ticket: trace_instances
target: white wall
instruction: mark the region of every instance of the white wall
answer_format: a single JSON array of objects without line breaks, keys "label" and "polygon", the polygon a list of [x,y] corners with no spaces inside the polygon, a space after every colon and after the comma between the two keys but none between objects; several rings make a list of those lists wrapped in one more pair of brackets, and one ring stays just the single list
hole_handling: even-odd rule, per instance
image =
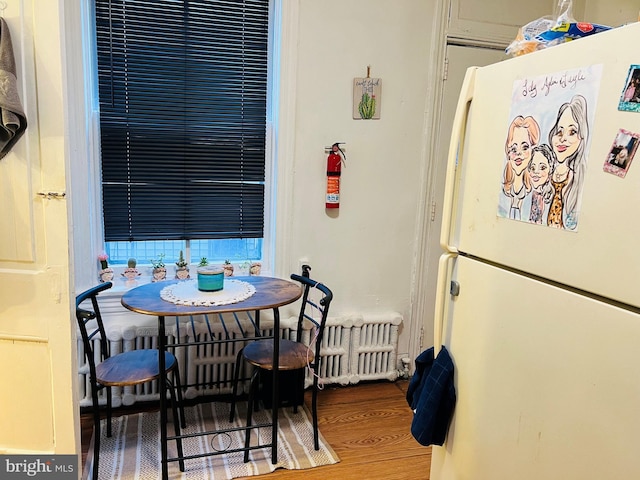
[{"label": "white wall", "polygon": [[[295,134],[291,183],[293,200],[290,218],[285,219],[290,235],[287,252],[290,272],[298,270],[298,259],[307,258],[312,266],[312,276],[329,285],[335,291],[334,314],[397,311],[405,317],[399,352],[406,352],[416,237],[416,221],[424,164],[422,155],[426,92],[430,81],[427,76],[433,6],[434,1],[412,0],[322,0],[300,0],[299,5],[298,42],[296,55]],[[353,78],[366,76],[368,64],[373,78],[382,78],[381,118],[377,120],[353,120],[352,115]],[[341,176],[341,201],[339,211],[325,211],[326,161],[325,147],[337,141],[345,142],[347,160]]]},{"label": "white wall", "polygon": [[623,24],[630,23],[640,20],[640,2],[637,0],[614,0],[610,1],[596,0],[585,0],[585,17],[581,20],[613,27],[616,27]]}]

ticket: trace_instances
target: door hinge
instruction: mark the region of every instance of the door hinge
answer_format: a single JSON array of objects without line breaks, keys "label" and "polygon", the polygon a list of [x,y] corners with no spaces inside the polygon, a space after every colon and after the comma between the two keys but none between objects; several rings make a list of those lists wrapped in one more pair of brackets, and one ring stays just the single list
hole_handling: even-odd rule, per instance
[{"label": "door hinge", "polygon": [[430,211],[430,221],[435,221],[436,213],[436,202],[434,201],[432,201]]},{"label": "door hinge", "polygon": [[419,350],[422,351],[424,344],[424,327],[421,327],[420,331],[419,342]]},{"label": "door hinge", "polygon": [[446,81],[448,78],[448,72],[449,62],[448,58],[445,58],[444,62],[443,75],[443,81]]}]

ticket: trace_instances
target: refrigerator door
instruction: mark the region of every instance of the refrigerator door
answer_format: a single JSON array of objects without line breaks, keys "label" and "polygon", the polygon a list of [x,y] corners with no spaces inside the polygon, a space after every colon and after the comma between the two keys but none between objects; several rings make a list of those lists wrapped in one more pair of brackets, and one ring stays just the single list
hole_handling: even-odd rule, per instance
[{"label": "refrigerator door", "polygon": [[503,269],[461,256],[442,262],[440,271],[460,294],[448,297],[443,328],[443,341],[454,360],[457,401],[453,420],[443,447],[433,447],[431,476],[432,480],[510,480],[571,479],[588,480],[640,478],[640,456],[638,452],[640,377],[637,372],[640,361],[640,315]]},{"label": "refrigerator door", "polygon": [[[640,273],[640,255],[636,241],[640,236],[640,218],[635,211],[640,203],[640,159],[630,165],[625,178],[603,171],[618,132],[622,129],[640,134],[640,114],[617,109],[632,64],[639,63],[636,51],[628,46],[640,42],[640,24],[632,24],[493,65],[473,70],[463,89],[454,131],[464,134],[450,153],[450,175],[447,192],[451,217],[443,220],[443,243],[446,250],[465,252],[487,260],[531,273],[631,305],[640,306],[637,284]],[[582,178],[575,228],[558,229],[547,225],[549,218],[545,213],[543,225],[528,222],[528,217],[517,221],[499,213],[506,194],[503,189],[506,167],[508,129],[515,115],[518,95],[536,95],[534,115],[540,123],[540,143],[550,143],[551,126],[560,110],[560,94],[566,98],[586,88],[593,94],[587,103],[589,122],[585,137],[585,172]],[[531,193],[523,202],[530,201]]]}]

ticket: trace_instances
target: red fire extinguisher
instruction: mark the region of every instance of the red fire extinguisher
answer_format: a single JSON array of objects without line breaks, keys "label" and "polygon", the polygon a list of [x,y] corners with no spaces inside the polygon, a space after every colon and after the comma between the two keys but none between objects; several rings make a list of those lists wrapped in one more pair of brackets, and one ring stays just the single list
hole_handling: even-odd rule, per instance
[{"label": "red fire extinguisher", "polygon": [[346,157],[340,146],[341,143],[333,143],[330,153],[327,159],[327,178],[326,201],[326,208],[328,209],[339,208],[340,198],[340,183],[341,167]]}]

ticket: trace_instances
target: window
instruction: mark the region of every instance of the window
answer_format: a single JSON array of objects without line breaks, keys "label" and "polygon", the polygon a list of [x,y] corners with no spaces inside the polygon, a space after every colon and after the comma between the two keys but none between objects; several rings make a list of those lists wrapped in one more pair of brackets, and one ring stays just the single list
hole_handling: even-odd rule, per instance
[{"label": "window", "polygon": [[232,257],[240,259],[260,258],[264,233],[269,7],[269,0],[224,1],[220,0],[95,0],[95,6],[102,171],[102,190],[105,240],[112,263],[121,263],[133,255],[143,263],[163,252],[168,260],[173,252],[185,249],[191,262],[205,256],[213,260]]}]

